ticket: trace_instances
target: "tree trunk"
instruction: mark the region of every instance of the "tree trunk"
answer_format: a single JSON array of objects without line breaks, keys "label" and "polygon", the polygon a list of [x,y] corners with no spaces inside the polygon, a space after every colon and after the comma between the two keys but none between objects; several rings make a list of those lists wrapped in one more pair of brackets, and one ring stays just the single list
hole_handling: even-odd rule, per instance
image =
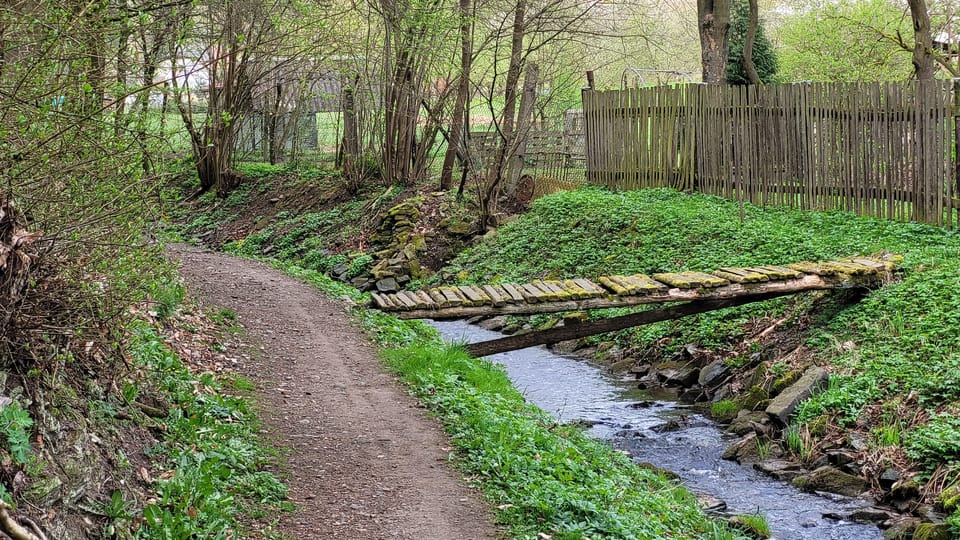
[{"label": "tree trunk", "polygon": [[492,169],[488,171],[487,184],[480,197],[480,208],[481,228],[485,227],[490,217],[494,214],[497,196],[500,191],[500,185],[503,178],[507,156],[514,151],[514,127],[517,103],[518,86],[522,65],[522,58],[525,18],[526,0],[517,0],[512,31],[511,53],[504,94],[504,106],[500,128],[501,142]]},{"label": "tree trunk", "polygon": [[[471,0],[460,0],[459,6],[461,47],[461,72],[458,85],[457,94],[451,121],[448,143],[441,170],[440,190],[449,190],[452,183],[452,175],[454,162],[461,145],[462,133],[470,128],[466,125],[464,112],[468,105],[470,92],[470,78],[472,59],[472,43],[470,15]],[[464,162],[464,167],[468,166]]]},{"label": "tree trunk", "polygon": [[749,84],[758,86],[761,82],[754,63],[753,54],[759,21],[757,0],[749,0],[749,17],[748,24],[741,61],[743,69]]},{"label": "tree trunk", "polygon": [[523,91],[520,101],[520,107],[515,134],[514,152],[510,159],[508,176],[509,180],[507,192],[511,194],[515,193],[517,184],[521,174],[526,146],[527,138],[529,134],[534,114],[534,108],[536,101],[536,90],[539,77],[539,67],[532,63],[527,65],[523,86]]},{"label": "tree trunk", "polygon": [[925,0],[908,0],[914,31],[913,64],[916,78],[921,81],[934,79],[936,74],[932,50],[932,39],[929,15],[926,6]]},{"label": "tree trunk", "polygon": [[722,84],[726,82],[726,70],[728,50],[728,39],[730,24],[730,0],[698,0],[698,22],[701,45],[702,67],[702,81],[709,84]]}]

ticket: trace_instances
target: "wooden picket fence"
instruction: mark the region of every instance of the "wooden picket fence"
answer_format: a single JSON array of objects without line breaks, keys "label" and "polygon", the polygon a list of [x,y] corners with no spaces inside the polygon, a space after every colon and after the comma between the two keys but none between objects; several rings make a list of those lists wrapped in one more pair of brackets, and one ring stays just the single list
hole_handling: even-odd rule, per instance
[{"label": "wooden picket fence", "polygon": [[618,190],[668,186],[722,196],[736,200],[820,210],[846,210],[869,216],[953,226],[957,218],[958,164],[960,86],[952,81],[896,83],[809,83],[753,87],[735,86],[691,85],[606,91],[584,90],[583,99],[586,126],[587,180]]}]

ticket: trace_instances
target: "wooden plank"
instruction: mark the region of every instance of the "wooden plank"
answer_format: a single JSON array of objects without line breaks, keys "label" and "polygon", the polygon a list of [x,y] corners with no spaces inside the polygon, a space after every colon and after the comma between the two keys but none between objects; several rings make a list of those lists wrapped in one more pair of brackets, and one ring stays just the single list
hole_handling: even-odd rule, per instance
[{"label": "wooden plank", "polygon": [[632,295],[641,290],[636,285],[632,284],[627,280],[626,276],[618,275],[614,275],[606,277],[621,287],[625,290],[627,295]]},{"label": "wooden plank", "polygon": [[505,305],[506,301],[500,293],[493,286],[489,285],[483,285],[482,288],[483,290],[491,300],[492,305],[499,307]]},{"label": "wooden plank", "polygon": [[458,289],[461,295],[462,295],[466,298],[470,305],[483,305],[483,298],[474,291],[472,287],[468,286],[459,286]]},{"label": "wooden plank", "polygon": [[644,274],[635,274],[630,276],[626,276],[626,278],[637,290],[635,294],[648,294],[664,290],[666,287],[661,283]]},{"label": "wooden plank", "polygon": [[880,260],[864,258],[852,258],[851,261],[862,265],[871,267],[879,271],[892,271],[896,265],[892,261]]},{"label": "wooden plank", "polygon": [[586,279],[577,278],[573,280],[575,284],[594,295],[600,295],[604,294],[604,290],[599,286],[591,281]]},{"label": "wooden plank", "polygon": [[652,275],[653,279],[671,286],[682,289],[696,288],[697,284],[689,279],[682,273],[656,273]]},{"label": "wooden plank", "polygon": [[410,305],[417,309],[421,309],[426,307],[418,297],[418,296],[409,291],[405,291],[401,290],[396,293],[398,298],[400,298],[405,304]]},{"label": "wooden plank", "polygon": [[766,275],[771,279],[777,280],[782,279],[793,279],[801,277],[802,273],[792,269],[780,266],[772,265],[767,265],[763,266],[751,267],[748,270],[757,272]]},{"label": "wooden plank", "polygon": [[539,298],[543,301],[555,301],[560,300],[559,295],[553,291],[540,280],[535,280],[529,284],[529,285],[540,292]]},{"label": "wooden plank", "polygon": [[550,291],[558,295],[558,297],[563,298],[569,295],[559,282],[552,280],[545,280],[541,281],[536,281],[537,285],[541,288],[546,288]]},{"label": "wooden plank", "polygon": [[729,285],[730,281],[704,272],[690,271],[682,273],[687,279],[701,287],[711,288]]},{"label": "wooden plank", "polygon": [[592,294],[576,284],[573,279],[562,280],[562,284],[565,290],[576,298],[579,299],[589,298],[593,296]]},{"label": "wooden plank", "polygon": [[602,276],[598,278],[600,284],[614,294],[624,296],[628,295],[628,292],[626,288],[612,280],[606,276]]},{"label": "wooden plank", "polygon": [[523,284],[518,286],[518,290],[520,291],[526,301],[530,303],[537,303],[541,301],[542,292],[537,289],[529,284]]},{"label": "wooden plank", "polygon": [[415,293],[421,300],[425,307],[430,308],[435,308],[439,307],[438,305],[432,298],[427,291],[421,290],[419,291],[415,291]]},{"label": "wooden plank", "polygon": [[371,298],[374,302],[377,307],[382,310],[390,310],[394,309],[394,306],[387,296],[376,292],[371,293]]},{"label": "wooden plank", "polygon": [[512,284],[505,283],[500,285],[509,295],[513,302],[521,303],[525,301],[525,297],[516,285]]},{"label": "wooden plank", "polygon": [[[713,275],[739,283],[763,282],[771,279],[765,273],[759,272],[753,269],[729,267],[722,267]],[[728,277],[731,275],[736,276],[735,278]],[[725,274],[727,275],[721,275],[721,273]]]},{"label": "wooden plank", "polygon": [[464,304],[464,300],[453,288],[449,287],[442,287],[438,290],[445,298],[447,302],[451,307],[455,307]]},{"label": "wooden plank", "polygon": [[476,296],[480,298],[480,302],[483,304],[492,304],[492,301],[488,295],[483,291],[482,287],[474,285],[470,285],[469,288],[474,292]]},{"label": "wooden plank", "polygon": [[433,288],[426,291],[430,296],[439,307],[449,307],[450,304],[444,295],[437,288]]},{"label": "wooden plank", "polygon": [[734,273],[722,269],[712,272],[712,274],[718,277],[734,283],[753,283],[769,281],[770,278],[764,274],[754,272]]},{"label": "wooden plank", "polygon": [[418,307],[416,302],[411,300],[404,295],[402,291],[391,295],[390,299],[394,302],[402,305],[408,309],[414,309]]}]

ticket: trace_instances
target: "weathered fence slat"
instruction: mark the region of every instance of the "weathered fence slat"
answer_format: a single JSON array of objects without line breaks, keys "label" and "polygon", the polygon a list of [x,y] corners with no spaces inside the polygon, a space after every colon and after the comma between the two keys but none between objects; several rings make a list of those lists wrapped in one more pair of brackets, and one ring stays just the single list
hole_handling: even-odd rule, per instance
[{"label": "weathered fence slat", "polygon": [[673,186],[760,204],[778,204],[807,209],[846,210],[863,215],[953,226],[960,169],[955,151],[960,147],[960,85],[947,81],[932,82],[768,85],[760,87],[683,86],[583,92],[587,180],[617,189]]}]

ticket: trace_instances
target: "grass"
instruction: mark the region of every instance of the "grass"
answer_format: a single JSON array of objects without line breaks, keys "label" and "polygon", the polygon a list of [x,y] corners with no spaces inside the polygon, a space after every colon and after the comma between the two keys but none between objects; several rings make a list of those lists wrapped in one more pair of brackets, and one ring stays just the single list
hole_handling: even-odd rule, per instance
[{"label": "grass", "polygon": [[749,534],[753,538],[768,538],[772,535],[768,523],[764,515],[754,514],[742,514],[734,517],[732,521],[735,525]]},{"label": "grass", "polygon": [[[136,537],[146,539],[201,538],[234,538],[240,531],[247,537],[273,538],[277,535],[268,527],[252,532],[238,518],[264,518],[275,515],[280,509],[290,509],[286,487],[277,477],[263,469],[272,456],[259,442],[256,418],[246,398],[228,394],[229,389],[211,374],[193,375],[147,323],[137,323],[133,329],[131,356],[137,367],[145,370],[151,379],[171,401],[168,416],[164,419],[165,435],[162,444],[151,452],[164,472],[157,481],[154,501],[142,509],[142,523]],[[132,519],[135,509],[116,494],[108,505],[113,521]]]},{"label": "grass", "polygon": [[715,402],[711,404],[710,411],[712,417],[720,421],[729,421],[733,419],[740,410],[740,404],[733,400],[726,399]]}]

